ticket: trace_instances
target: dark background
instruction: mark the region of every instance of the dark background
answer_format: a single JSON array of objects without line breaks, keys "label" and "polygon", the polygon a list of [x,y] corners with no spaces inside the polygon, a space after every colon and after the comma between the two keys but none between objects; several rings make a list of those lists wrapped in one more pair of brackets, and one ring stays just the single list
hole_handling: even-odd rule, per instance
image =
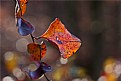
[{"label": "dark background", "polygon": [[[90,79],[89,81],[95,80],[93,81],[95,81],[102,75],[103,71],[103,65],[106,59],[111,58],[115,59],[116,60],[120,60],[121,58],[121,1],[116,0],[106,1],[105,0],[101,1],[81,1],[67,0],[69,1],[61,0],[63,1],[59,0],[58,1],[54,0],[44,0],[27,0],[29,1],[27,5],[27,10],[23,18],[30,22],[36,29],[34,33],[33,32],[34,36],[38,36],[45,32],[49,26],[49,25],[55,18],[59,18],[69,31],[76,36],[81,39],[82,43],[82,44],[79,50],[72,57],[68,59],[70,61],[65,65],[59,65],[57,64],[60,58],[59,53],[59,51],[53,46],[50,43],[46,42],[48,47],[47,51],[47,55],[48,55],[44,60],[51,65],[52,65],[54,71],[51,72],[47,74],[49,77],[55,81],[70,81],[75,78],[84,78],[77,75],[76,77],[74,76],[70,76],[70,74],[66,77],[63,76],[60,80],[53,79],[54,73],[57,70],[64,67],[67,68],[71,68],[75,67],[82,68],[86,71],[86,76]],[[0,14],[1,14],[0,18],[1,22],[0,27],[0,33],[1,43],[0,47],[1,51],[0,56],[1,54],[1,78],[2,78],[8,75],[11,75],[12,73],[8,71],[5,65],[4,54],[8,51],[16,52],[18,55],[23,56],[27,53],[26,51],[22,52],[17,50],[16,47],[16,43],[18,39],[24,38],[28,40],[30,42],[32,42],[30,36],[25,36],[27,37],[20,36],[17,32],[17,30],[14,17],[14,12],[15,2],[12,0],[6,1],[8,0],[3,0],[1,1],[1,5]],[[65,68],[64,73],[66,69]],[[39,80],[42,81],[44,80]]]}]

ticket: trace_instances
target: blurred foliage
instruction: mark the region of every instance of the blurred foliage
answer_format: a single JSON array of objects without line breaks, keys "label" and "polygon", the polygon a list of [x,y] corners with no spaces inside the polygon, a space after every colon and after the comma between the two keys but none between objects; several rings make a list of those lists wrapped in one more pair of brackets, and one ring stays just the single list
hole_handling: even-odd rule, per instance
[{"label": "blurred foliage", "polygon": [[[45,32],[51,22],[57,17],[63,20],[63,22],[68,30],[78,37],[82,40],[82,45],[81,47],[76,54],[72,57],[68,59],[68,63],[64,64],[61,64],[58,50],[45,41],[48,46],[47,54],[43,60],[53,67],[53,71],[49,74],[47,74],[48,77],[54,81],[108,81],[121,81],[121,47],[121,1],[114,1],[116,0],[110,1],[41,1],[37,0],[35,1],[31,0],[28,4],[26,13],[24,16],[25,19],[30,21],[31,22],[32,22],[36,29],[34,35],[38,36]],[[13,16],[14,12],[15,3],[14,1],[6,0],[2,0],[1,2],[0,13],[1,14],[0,19],[0,33],[1,43],[0,47],[1,51],[1,78],[5,80],[6,76],[9,81],[13,81],[14,78],[15,81],[15,77],[12,71],[12,69],[14,69],[21,66],[25,67],[30,64],[30,60],[31,59],[27,58],[28,54],[26,50],[26,47],[27,43],[33,41],[28,37],[22,37],[18,35],[17,30],[15,26],[14,15]],[[23,79],[20,77],[25,75],[20,71],[21,75],[15,76],[17,77],[21,79]],[[25,76],[26,81],[30,81],[30,79],[26,77]],[[45,78],[42,78],[41,81],[46,81]],[[13,79],[11,79],[12,76]]]}]

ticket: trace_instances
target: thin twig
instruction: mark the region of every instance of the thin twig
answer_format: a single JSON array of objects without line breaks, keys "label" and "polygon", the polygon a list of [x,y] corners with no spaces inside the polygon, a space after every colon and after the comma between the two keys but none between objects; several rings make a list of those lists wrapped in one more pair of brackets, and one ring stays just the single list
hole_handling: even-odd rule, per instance
[{"label": "thin twig", "polygon": [[50,80],[49,80],[45,74],[44,72],[44,75],[47,81],[52,81]]},{"label": "thin twig", "polygon": [[30,33],[33,43],[36,42],[34,40],[34,36],[31,34]]}]

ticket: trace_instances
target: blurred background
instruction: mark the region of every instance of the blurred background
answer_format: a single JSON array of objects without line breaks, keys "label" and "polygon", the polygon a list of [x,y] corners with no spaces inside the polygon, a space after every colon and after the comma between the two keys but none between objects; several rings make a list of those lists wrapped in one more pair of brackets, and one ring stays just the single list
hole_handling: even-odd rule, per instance
[{"label": "blurred background", "polygon": [[[55,18],[59,18],[69,31],[76,36],[81,39],[82,43],[82,44],[79,50],[70,58],[65,60],[61,58],[60,59],[60,54],[58,49],[49,43],[45,40],[44,41],[46,42],[47,46],[47,52],[46,56],[42,60],[53,67],[52,72],[46,73],[49,79],[53,80],[54,81],[121,81],[121,2],[120,0],[116,0],[106,1],[105,0],[101,1],[95,1],[67,0],[68,1],[62,0],[44,0],[28,0],[27,9],[27,10],[24,16],[23,15],[24,19],[28,21],[36,28],[34,33],[32,34],[35,36],[39,36],[45,32],[49,26],[49,25]],[[2,81],[33,81],[29,78],[21,71],[20,66],[24,67],[25,68],[27,66],[32,69],[35,69],[36,67],[33,62],[31,62],[29,58],[29,54],[27,53],[26,46],[27,44],[32,42],[30,36],[21,36],[18,34],[16,25],[15,20],[15,10],[14,12],[15,6],[15,2],[12,0],[1,0],[0,15],[1,13],[0,20],[1,24],[0,25],[0,40],[1,42],[0,47],[1,53],[0,51],[1,59],[1,68],[0,66],[1,72],[0,71],[1,76],[0,77]],[[32,80],[35,81],[46,81],[45,77],[42,78],[37,80]],[[44,39],[37,41],[39,43]]]}]

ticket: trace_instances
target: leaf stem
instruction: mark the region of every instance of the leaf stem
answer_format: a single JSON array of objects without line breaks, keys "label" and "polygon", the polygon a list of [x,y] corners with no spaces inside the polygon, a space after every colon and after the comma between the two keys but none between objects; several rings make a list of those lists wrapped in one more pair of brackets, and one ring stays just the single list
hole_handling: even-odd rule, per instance
[{"label": "leaf stem", "polygon": [[31,34],[30,33],[33,43],[36,42],[34,40],[34,36]]},{"label": "leaf stem", "polygon": [[47,81],[50,81],[45,74],[44,72],[44,75]]},{"label": "leaf stem", "polygon": [[36,40],[43,38],[41,37],[35,37]]}]

